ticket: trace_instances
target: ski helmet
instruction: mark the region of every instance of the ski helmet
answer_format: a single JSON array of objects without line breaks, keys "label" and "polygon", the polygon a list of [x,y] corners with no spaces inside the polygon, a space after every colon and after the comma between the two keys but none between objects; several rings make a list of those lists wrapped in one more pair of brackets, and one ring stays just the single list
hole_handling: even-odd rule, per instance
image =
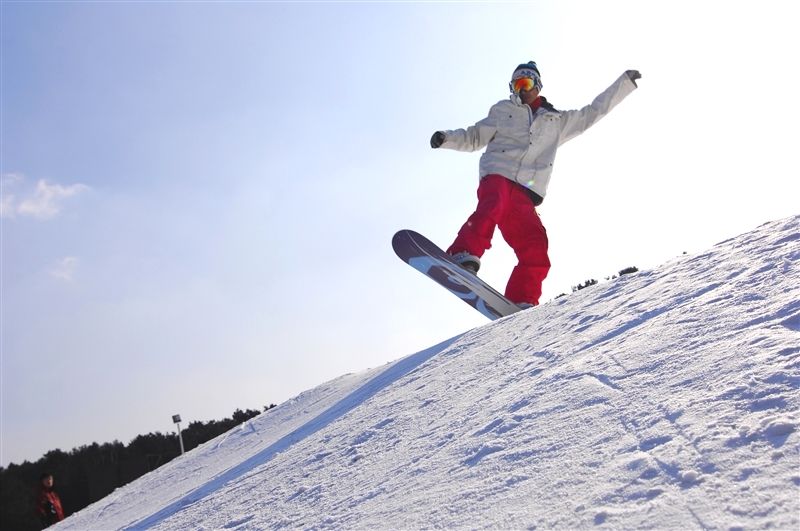
[{"label": "ski helmet", "polygon": [[521,64],[517,66],[512,74],[512,78],[509,86],[512,93],[515,91],[513,86],[515,81],[522,78],[529,78],[534,80],[534,86],[539,90],[541,90],[543,86],[537,64],[533,61],[529,61],[528,63]]}]

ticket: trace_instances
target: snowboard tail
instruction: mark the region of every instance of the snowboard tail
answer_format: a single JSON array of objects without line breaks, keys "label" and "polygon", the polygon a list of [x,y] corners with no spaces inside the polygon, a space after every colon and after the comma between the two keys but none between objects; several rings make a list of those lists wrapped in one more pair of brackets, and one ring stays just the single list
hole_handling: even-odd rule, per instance
[{"label": "snowboard tail", "polygon": [[494,320],[518,312],[520,308],[474,274],[455,263],[449,255],[421,234],[410,230],[401,230],[394,235],[392,242],[393,248],[398,257],[467,303],[489,319]]}]

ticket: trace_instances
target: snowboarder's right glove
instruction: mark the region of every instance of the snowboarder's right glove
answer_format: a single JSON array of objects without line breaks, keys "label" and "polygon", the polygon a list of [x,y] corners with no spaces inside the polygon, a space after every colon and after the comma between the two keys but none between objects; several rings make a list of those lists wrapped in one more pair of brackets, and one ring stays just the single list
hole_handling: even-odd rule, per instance
[{"label": "snowboarder's right glove", "polygon": [[637,70],[627,70],[626,73],[631,81],[638,87],[636,80],[640,79],[642,77],[639,71]]},{"label": "snowboarder's right glove", "polygon": [[431,147],[435,149],[440,147],[444,143],[445,139],[445,134],[440,131],[436,131],[432,136],[430,142]]}]

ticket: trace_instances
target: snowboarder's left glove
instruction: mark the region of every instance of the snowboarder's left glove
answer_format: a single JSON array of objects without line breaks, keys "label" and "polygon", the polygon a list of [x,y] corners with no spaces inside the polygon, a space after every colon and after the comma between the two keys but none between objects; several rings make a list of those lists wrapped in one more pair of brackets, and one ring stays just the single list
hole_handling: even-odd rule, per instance
[{"label": "snowboarder's left glove", "polygon": [[640,79],[642,77],[639,71],[637,70],[627,70],[626,73],[631,81],[638,87],[637,83],[636,85],[636,80]]},{"label": "snowboarder's left glove", "polygon": [[436,131],[432,136],[430,142],[431,147],[435,149],[440,147],[444,143],[445,139],[445,134],[440,131]]}]

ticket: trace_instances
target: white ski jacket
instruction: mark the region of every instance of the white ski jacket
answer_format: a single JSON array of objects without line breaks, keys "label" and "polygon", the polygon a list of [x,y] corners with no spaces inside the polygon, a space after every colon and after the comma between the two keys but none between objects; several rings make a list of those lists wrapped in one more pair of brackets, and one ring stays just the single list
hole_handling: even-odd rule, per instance
[{"label": "white ski jacket", "polygon": [[604,116],[637,87],[625,72],[591,103],[579,110],[558,111],[545,104],[534,112],[529,106],[522,103],[518,95],[512,95],[509,100],[503,100],[492,106],[487,117],[468,128],[444,131],[445,140],[441,147],[462,151],[472,152],[487,147],[480,160],[480,178],[493,174],[499,174],[528,188],[543,199],[546,195],[558,146],[582,133]]}]

